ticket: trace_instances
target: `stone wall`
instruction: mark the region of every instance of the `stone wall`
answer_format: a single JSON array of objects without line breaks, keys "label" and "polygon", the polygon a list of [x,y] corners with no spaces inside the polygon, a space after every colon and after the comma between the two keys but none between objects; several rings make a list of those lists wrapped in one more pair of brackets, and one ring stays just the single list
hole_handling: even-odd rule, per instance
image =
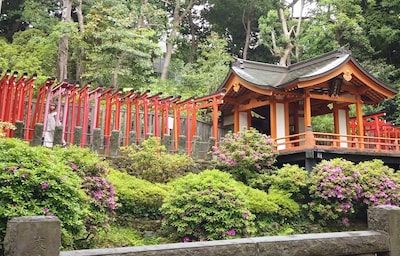
[{"label": "stone wall", "polygon": [[4,242],[5,256],[116,256],[179,256],[183,255],[200,256],[206,255],[211,256],[290,256],[344,256],[348,255],[371,256],[400,256],[400,208],[393,206],[381,206],[368,209],[368,226],[370,230],[364,231],[343,232],[281,236],[260,237],[217,241],[182,243],[147,246],[128,247],[86,250],[68,251],[59,252],[60,238],[60,221],[55,217],[38,216],[34,217],[20,217],[11,219],[8,223],[6,237]]}]

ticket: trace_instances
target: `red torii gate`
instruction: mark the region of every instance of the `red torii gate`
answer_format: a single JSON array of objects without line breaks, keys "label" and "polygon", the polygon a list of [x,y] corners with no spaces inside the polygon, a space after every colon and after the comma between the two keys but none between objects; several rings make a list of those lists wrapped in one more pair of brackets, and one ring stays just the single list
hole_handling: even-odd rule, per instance
[{"label": "red torii gate", "polygon": [[[11,70],[7,70],[3,76],[0,81],[0,120],[4,122],[8,122],[15,125],[16,121],[23,121],[27,124],[30,124],[31,119],[32,103],[34,83],[38,75],[34,74],[28,79],[27,73],[25,73],[18,79],[18,72],[14,72],[11,76]],[[9,137],[14,135],[14,130],[7,130],[5,134]],[[27,109],[27,114],[24,113],[25,109]],[[28,139],[28,135],[27,133],[25,139]],[[0,71],[0,75],[3,73]]]}]

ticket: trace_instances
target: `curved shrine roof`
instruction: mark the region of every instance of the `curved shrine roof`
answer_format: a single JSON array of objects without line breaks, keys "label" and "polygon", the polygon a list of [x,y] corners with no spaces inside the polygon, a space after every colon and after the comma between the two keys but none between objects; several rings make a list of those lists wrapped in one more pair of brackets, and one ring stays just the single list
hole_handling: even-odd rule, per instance
[{"label": "curved shrine roof", "polygon": [[[288,67],[240,59],[236,59],[226,79],[233,73],[248,83],[261,88],[277,89],[284,88],[288,85],[302,81],[305,81],[321,77],[341,67],[350,61],[367,77],[371,79],[380,86],[394,93],[398,93],[395,89],[372,76],[366,71],[360,65],[351,54],[348,50],[341,48],[339,49],[311,59],[293,64]],[[225,84],[225,80],[221,87]]]}]

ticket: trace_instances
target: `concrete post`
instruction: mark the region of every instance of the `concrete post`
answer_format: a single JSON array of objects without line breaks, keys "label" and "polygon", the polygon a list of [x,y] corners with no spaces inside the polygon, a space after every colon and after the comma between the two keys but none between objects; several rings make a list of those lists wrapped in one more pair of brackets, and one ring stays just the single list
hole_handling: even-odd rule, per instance
[{"label": "concrete post", "polygon": [[120,131],[118,130],[115,130],[111,131],[110,143],[109,150],[109,156],[113,157],[118,156],[120,145]]},{"label": "concrete post", "polygon": [[33,146],[38,146],[42,145],[43,131],[44,127],[42,123],[36,123],[34,129],[33,139],[31,140],[30,145]]},{"label": "concrete post", "polygon": [[200,159],[201,149],[201,144],[200,140],[201,140],[200,136],[195,136],[193,137],[192,148],[191,157],[194,159]]},{"label": "concrete post", "polygon": [[54,138],[54,145],[63,145],[63,126],[57,126],[55,127]]},{"label": "concrete post", "polygon": [[16,121],[15,124],[16,129],[15,129],[14,133],[14,137],[16,138],[23,139],[24,137],[24,122],[22,121]]},{"label": "concrete post", "polygon": [[25,217],[20,217],[12,218],[7,224],[6,236],[4,240],[4,250],[5,256],[58,256],[60,252],[59,250],[61,243],[61,235],[60,222],[57,217],[45,216],[29,216]]},{"label": "concrete post", "polygon": [[91,150],[96,153],[100,153],[100,149],[102,145],[101,129],[99,128],[94,128],[93,131],[93,140],[91,146]]},{"label": "concrete post", "polygon": [[167,153],[171,153],[173,150],[171,142],[171,136],[168,134],[164,134],[161,141],[161,144],[165,146]]},{"label": "concrete post", "polygon": [[178,139],[178,153],[181,154],[185,154],[186,150],[186,136],[182,135],[180,135]]},{"label": "concrete post", "polygon": [[78,126],[77,126],[75,127],[74,128],[74,139],[73,144],[79,146],[81,145],[82,131],[82,127]]},{"label": "concrete post", "polygon": [[137,138],[136,133],[135,131],[131,131],[129,134],[129,145],[136,144],[136,140]]},{"label": "concrete post", "polygon": [[400,207],[394,206],[385,205],[383,206],[379,206],[368,209],[368,228],[372,230],[381,231],[385,232],[389,235],[390,243],[390,251],[389,256],[400,256]]}]

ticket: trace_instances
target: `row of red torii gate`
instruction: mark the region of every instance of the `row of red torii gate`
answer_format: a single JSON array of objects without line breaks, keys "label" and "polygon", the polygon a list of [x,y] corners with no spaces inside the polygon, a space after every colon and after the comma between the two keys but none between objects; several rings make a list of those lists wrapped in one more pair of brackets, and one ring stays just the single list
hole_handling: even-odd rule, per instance
[{"label": "row of red torii gate", "polygon": [[[170,151],[178,152],[179,142],[184,137],[184,151],[188,154],[192,154],[192,147],[196,136],[209,143],[209,137],[214,138],[211,142],[217,144],[219,139],[226,131],[220,127],[218,106],[223,103],[224,91],[197,98],[182,99],[178,96],[163,97],[161,93],[151,94],[150,91],[140,92],[131,91],[127,92],[113,88],[98,87],[93,89],[90,84],[83,86],[65,81],[57,83],[52,77],[35,89],[36,74],[29,77],[26,73],[20,75],[9,70],[0,74],[0,121],[15,124],[19,122],[23,122],[23,133],[21,138],[27,141],[32,141],[36,124],[42,124],[45,132],[50,103],[56,103],[57,107],[56,121],[62,128],[62,139],[68,144],[77,144],[82,147],[87,147],[93,144],[93,130],[96,128],[101,130],[102,143],[106,155],[110,145],[110,139],[112,131],[119,131],[122,135],[119,144],[123,146],[141,142],[149,136],[162,137],[166,135],[171,136],[171,146]],[[395,129],[392,123],[383,120],[384,112],[371,115],[364,116],[364,130],[369,136],[382,137],[399,137],[400,129]],[[211,122],[205,125],[197,120],[198,111],[206,108],[211,115]],[[350,132],[355,135],[356,127],[356,118],[350,118]],[[14,137],[14,130],[6,130],[6,137]],[[74,133],[76,127],[81,127],[81,133]],[[129,134],[135,133],[134,140]]]},{"label": "row of red torii gate", "polygon": [[[192,144],[198,129],[197,114],[200,109],[210,109],[212,114],[209,135],[218,141],[218,105],[221,104],[224,91],[198,98],[183,99],[179,96],[162,97],[162,93],[150,94],[150,91],[140,92],[131,91],[127,92],[113,88],[106,88],[102,87],[92,88],[90,84],[83,86],[65,81],[57,83],[55,79],[50,78],[35,90],[36,75],[29,76],[25,73],[21,75],[16,72],[7,71],[1,74],[0,87],[0,121],[12,123],[24,122],[22,139],[31,142],[36,124],[42,124],[45,132],[50,103],[55,103],[57,107],[56,122],[62,126],[62,132],[63,140],[68,144],[75,144],[74,140],[79,141],[80,147],[86,147],[93,143],[91,133],[96,128],[101,128],[104,147],[105,151],[109,148],[111,131],[119,131],[123,135],[120,144],[126,146],[132,143],[139,143],[149,136],[161,137],[167,134],[172,138],[172,150],[178,151],[178,138],[184,135],[186,139],[185,152],[190,153],[192,149]],[[75,137],[74,131],[75,127],[81,127],[82,131],[79,138]],[[6,137],[14,137],[14,130],[6,130]],[[131,132],[135,133],[135,141],[131,141],[130,136]]]}]

